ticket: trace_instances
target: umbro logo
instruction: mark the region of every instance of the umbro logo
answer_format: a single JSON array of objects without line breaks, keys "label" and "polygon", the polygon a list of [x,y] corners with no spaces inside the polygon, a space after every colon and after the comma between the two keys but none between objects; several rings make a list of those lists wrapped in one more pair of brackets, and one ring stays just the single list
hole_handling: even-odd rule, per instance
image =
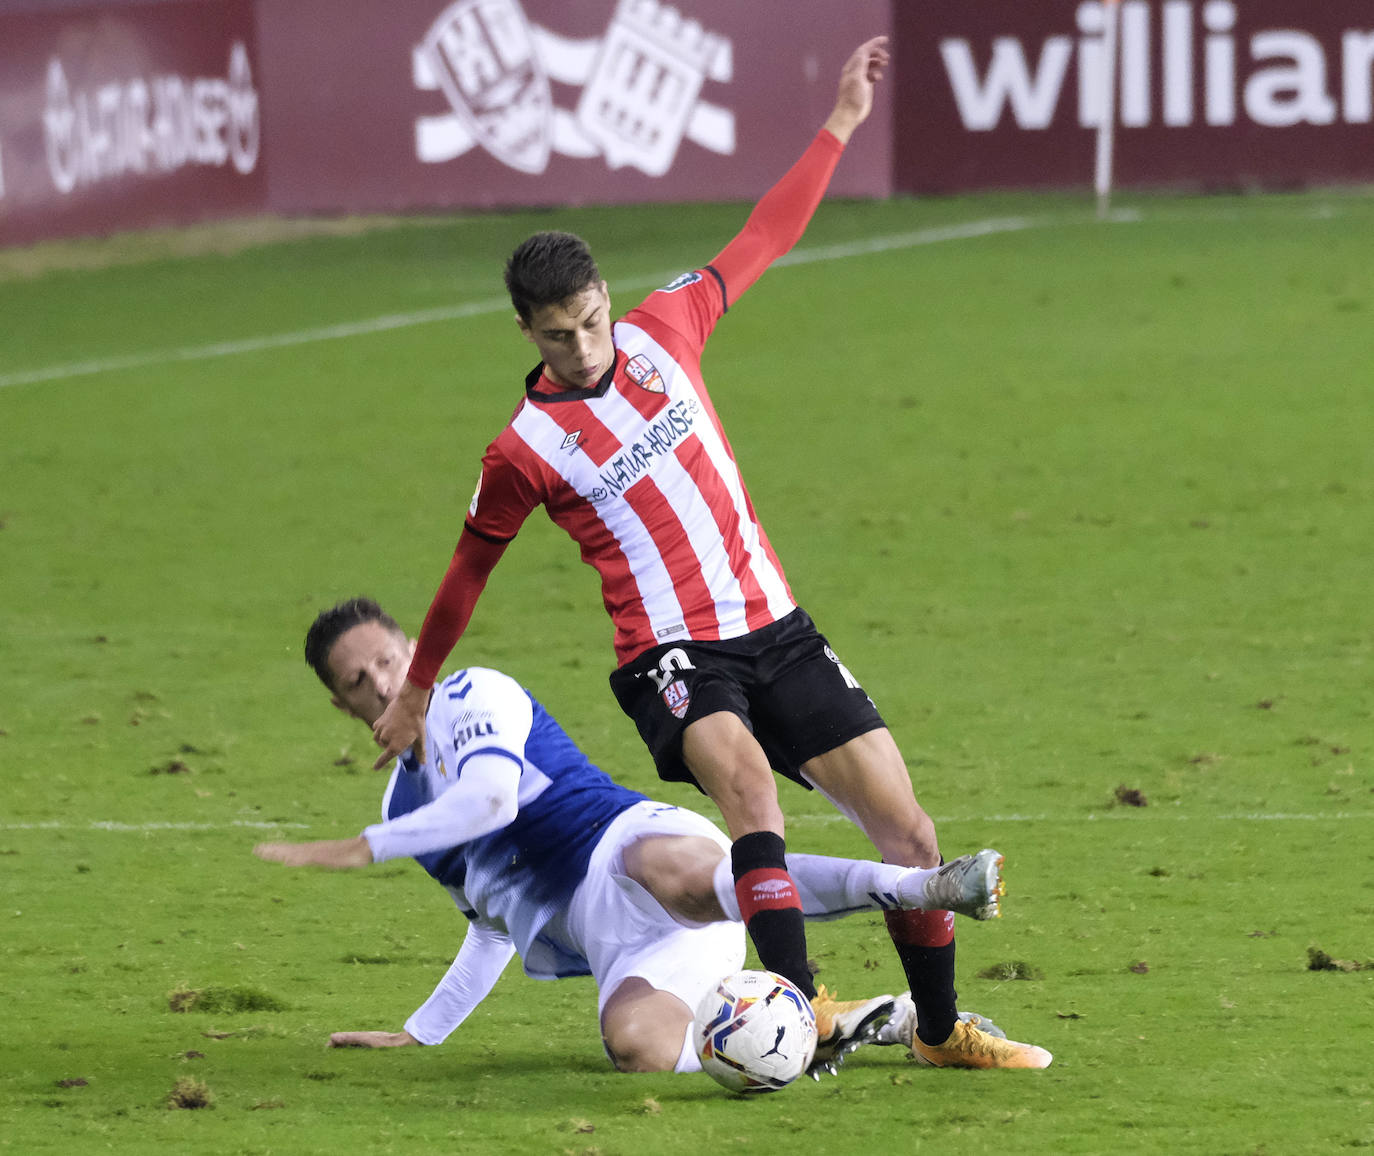
[{"label": "umbro logo", "polygon": [[566,435],[561,445],[560,449],[570,449],[575,447],[578,443],[583,431],[579,429]]},{"label": "umbro logo", "polygon": [[761,896],[782,896],[790,893],[792,888],[788,880],[782,879],[766,879],[753,884],[751,888],[752,895]]}]

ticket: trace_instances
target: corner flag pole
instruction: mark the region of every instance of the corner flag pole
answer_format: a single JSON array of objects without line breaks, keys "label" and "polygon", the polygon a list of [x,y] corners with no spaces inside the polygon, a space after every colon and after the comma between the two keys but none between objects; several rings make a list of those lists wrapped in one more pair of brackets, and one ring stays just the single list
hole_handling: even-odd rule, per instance
[{"label": "corner flag pole", "polygon": [[1100,103],[1101,116],[1096,137],[1095,184],[1098,219],[1105,219],[1109,210],[1112,187],[1114,134],[1116,115],[1116,78],[1118,50],[1119,0],[1102,0],[1104,23],[1103,34],[1102,89]]}]

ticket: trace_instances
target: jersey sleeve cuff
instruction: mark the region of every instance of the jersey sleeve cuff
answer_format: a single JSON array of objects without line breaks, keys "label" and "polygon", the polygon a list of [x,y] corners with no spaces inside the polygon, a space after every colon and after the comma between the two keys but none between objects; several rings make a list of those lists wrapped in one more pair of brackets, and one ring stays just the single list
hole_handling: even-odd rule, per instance
[{"label": "jersey sleeve cuff", "polygon": [[822,143],[826,144],[837,154],[842,153],[846,146],[828,129],[823,128],[818,131],[817,140]]}]

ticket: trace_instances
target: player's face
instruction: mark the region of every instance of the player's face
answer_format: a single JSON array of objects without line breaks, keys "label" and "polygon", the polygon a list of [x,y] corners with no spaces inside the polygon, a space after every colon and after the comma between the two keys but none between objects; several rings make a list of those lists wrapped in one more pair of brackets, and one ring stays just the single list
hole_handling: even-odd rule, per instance
[{"label": "player's face", "polygon": [[328,665],[332,673],[335,692],[333,701],[336,706],[371,726],[401,690],[415,645],[411,640],[375,621],[368,621],[352,627],[338,637],[329,655]]},{"label": "player's face", "polygon": [[549,377],[564,388],[591,389],[613,364],[615,353],[611,331],[610,303],[606,284],[603,280],[562,303],[540,307],[534,311],[528,323],[517,317],[517,321],[526,338],[538,347]]}]

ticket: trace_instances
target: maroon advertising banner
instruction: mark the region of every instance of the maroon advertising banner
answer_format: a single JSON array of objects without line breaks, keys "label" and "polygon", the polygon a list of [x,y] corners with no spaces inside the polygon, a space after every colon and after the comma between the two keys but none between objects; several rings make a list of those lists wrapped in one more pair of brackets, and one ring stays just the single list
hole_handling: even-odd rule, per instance
[{"label": "maroon advertising banner", "polygon": [[[927,0],[920,4],[896,2],[892,9],[898,47],[895,184],[903,192],[942,192],[992,187],[1083,186],[1093,182],[1095,138],[1106,107],[1113,106],[1115,178],[1117,185],[1210,188],[1282,187],[1374,181],[1374,6],[1367,0],[1121,0],[1114,13],[1096,0]],[[1118,49],[1108,69],[1108,18],[1113,16]],[[1109,101],[1105,77],[1115,74]]]},{"label": "maroon advertising banner", "polygon": [[214,0],[0,13],[0,244],[78,233],[98,233],[263,210],[265,201],[253,12],[250,0]]},{"label": "maroon advertising banner", "polygon": [[1037,0],[595,0],[96,0],[0,0],[0,244],[263,212],[307,214],[757,198],[790,164],[831,109],[839,66],[856,43],[883,30],[891,34],[895,63],[869,123],[854,139],[830,189],[832,196],[872,197],[1004,187],[1090,187],[1098,131],[1110,106],[1117,187],[1266,188],[1374,182],[1374,6],[1367,0]]},{"label": "maroon advertising banner", "polygon": [[[386,4],[312,0],[271,0],[258,10],[264,89],[271,95],[269,197],[274,210],[292,212],[747,199],[763,193],[801,152],[833,106],[839,71],[851,49],[890,25],[889,0],[749,0],[579,0],[391,0]],[[840,167],[831,191],[836,195],[883,196],[891,191],[891,92],[889,87]]]}]

